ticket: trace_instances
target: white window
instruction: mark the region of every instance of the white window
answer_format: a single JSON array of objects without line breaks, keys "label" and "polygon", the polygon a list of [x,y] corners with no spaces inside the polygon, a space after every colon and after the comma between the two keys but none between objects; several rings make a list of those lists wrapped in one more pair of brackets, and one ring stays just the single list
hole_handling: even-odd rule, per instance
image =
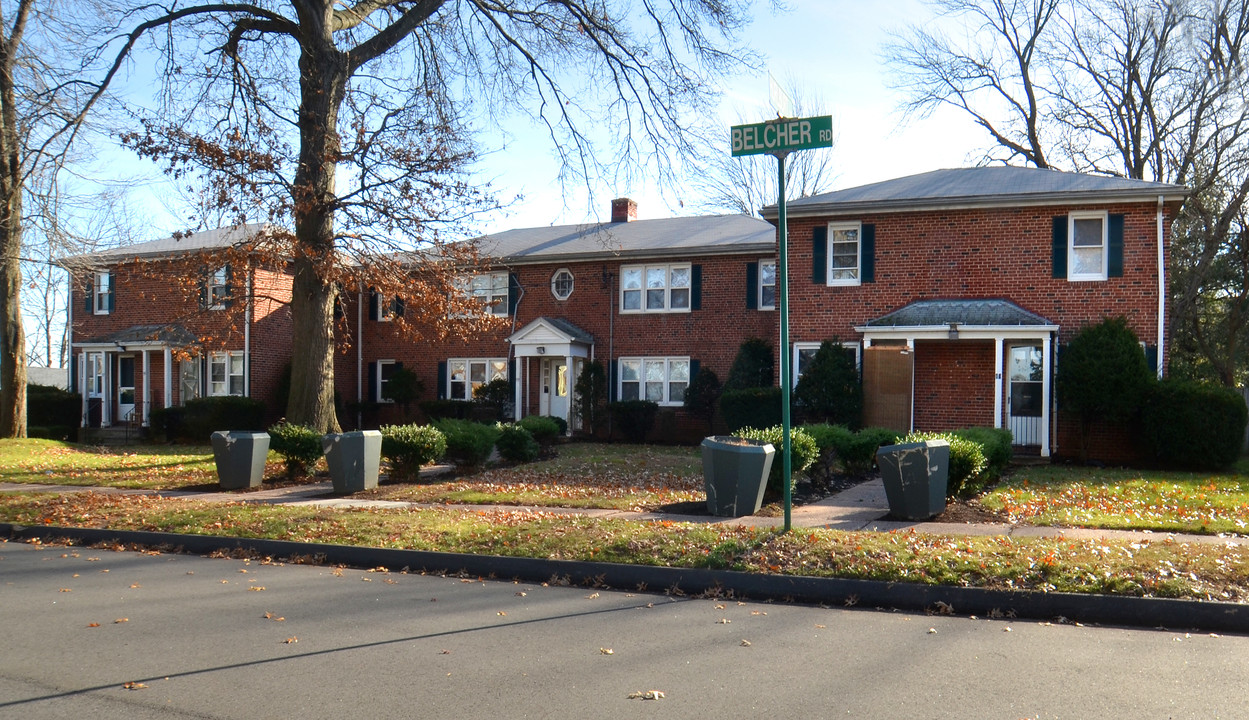
[{"label": "white window", "polygon": [[552,278],[551,285],[552,294],[559,300],[563,301],[568,299],[572,293],[574,288],[574,278],[570,270],[563,268],[556,272]]},{"label": "white window", "polygon": [[208,281],[207,286],[207,302],[210,309],[217,310],[225,308],[228,294],[228,271],[226,267],[222,267],[213,272]]},{"label": "white window", "polygon": [[94,314],[109,314],[110,310],[111,284],[111,274],[108,272],[95,272],[94,297]]},{"label": "white window", "polygon": [[397,298],[391,297],[377,293],[373,293],[372,298],[376,305],[376,320],[384,322],[390,322],[398,315],[399,302]]},{"label": "white window", "polygon": [[481,303],[485,313],[498,316],[508,315],[508,298],[509,280],[507,271],[475,275],[471,277],[458,278],[457,283],[461,292],[468,297]]},{"label": "white window", "polygon": [[209,396],[235,395],[240,396],[244,394],[244,361],[243,352],[213,352],[210,356]]},{"label": "white window", "polygon": [[508,364],[506,359],[498,358],[489,359],[450,359],[447,364],[447,398],[458,400],[472,400],[475,392],[481,385],[499,379],[508,380]]},{"label": "white window", "polygon": [[1068,279],[1073,281],[1096,280],[1105,280],[1107,276],[1107,212],[1081,212],[1068,215],[1068,269]]},{"label": "white window", "polygon": [[184,405],[187,401],[200,397],[201,393],[201,362],[199,357],[193,357],[179,361],[179,402]]},{"label": "white window", "polygon": [[[797,383],[817,353],[822,343],[818,342],[793,342],[792,371],[791,384],[796,387]],[[840,345],[844,348],[853,351],[856,368],[861,368],[861,348],[859,342],[841,342]]]},{"label": "white window", "polygon": [[104,393],[104,353],[86,353],[86,367],[84,375],[88,397],[95,398],[102,397]]},{"label": "white window", "polygon": [[777,261],[760,261],[759,266],[759,285],[758,308],[768,310],[776,308],[777,286]]},{"label": "white window", "polygon": [[845,285],[859,285],[861,281],[861,223],[830,223],[828,227],[828,265],[827,282],[828,286]]},{"label": "white window", "polygon": [[378,360],[376,364],[376,398],[378,402],[385,403],[394,403],[393,399],[388,397],[388,384],[396,367],[395,360]]},{"label": "white window", "polygon": [[683,404],[690,377],[690,361],[688,357],[647,358],[638,357],[634,358],[619,358],[619,390],[618,395],[622,401],[635,400],[647,400],[662,405],[674,406]]},{"label": "white window", "polygon": [[690,310],[691,296],[691,264],[674,264],[670,265],[626,266],[621,268],[621,312],[686,312]]}]

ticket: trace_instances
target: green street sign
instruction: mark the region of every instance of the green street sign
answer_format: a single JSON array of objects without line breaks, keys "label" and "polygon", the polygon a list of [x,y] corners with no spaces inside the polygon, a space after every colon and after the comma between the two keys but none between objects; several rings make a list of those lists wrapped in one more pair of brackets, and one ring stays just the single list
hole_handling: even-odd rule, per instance
[{"label": "green street sign", "polygon": [[732,157],[760,154],[777,154],[800,150],[833,147],[832,119],[829,115],[808,118],[781,118],[765,122],[731,127]]}]

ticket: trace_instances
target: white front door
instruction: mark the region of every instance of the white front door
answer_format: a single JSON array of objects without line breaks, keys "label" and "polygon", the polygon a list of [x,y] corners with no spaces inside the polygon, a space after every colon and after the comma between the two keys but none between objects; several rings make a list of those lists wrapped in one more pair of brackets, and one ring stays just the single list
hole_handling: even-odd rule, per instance
[{"label": "white front door", "polygon": [[118,418],[123,422],[128,422],[133,419],[135,407],[135,356],[119,356],[118,361],[117,387],[118,407]]},{"label": "white front door", "polygon": [[1041,345],[1017,345],[1009,347],[1008,358],[1008,381],[1007,426],[1012,433],[1015,445],[1041,445],[1044,397],[1043,388],[1043,358]]},{"label": "white front door", "polygon": [[545,358],[542,362],[542,375],[541,414],[549,416],[558,417],[567,421],[569,405],[569,387],[568,368],[566,360],[562,358]]}]

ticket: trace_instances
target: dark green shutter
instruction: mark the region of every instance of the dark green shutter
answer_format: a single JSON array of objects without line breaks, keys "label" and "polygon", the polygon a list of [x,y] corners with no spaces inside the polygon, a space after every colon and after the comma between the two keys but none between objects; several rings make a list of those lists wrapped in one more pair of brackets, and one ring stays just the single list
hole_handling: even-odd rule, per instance
[{"label": "dark green shutter", "polygon": [[392,312],[395,317],[403,317],[405,308],[404,300],[396,295],[391,304]]},{"label": "dark green shutter", "polygon": [[107,309],[111,314],[115,309],[115,285],[113,273],[110,271],[108,274],[108,284]]},{"label": "dark green shutter", "polygon": [[448,370],[446,361],[440,361],[438,364],[437,398],[441,400],[446,399],[447,393],[447,374]]},{"label": "dark green shutter", "polygon": [[515,315],[518,304],[520,300],[521,288],[517,273],[509,273],[508,278],[508,315]]},{"label": "dark green shutter", "polygon": [[758,287],[759,279],[759,263],[755,262],[746,263],[746,305],[747,309],[758,309],[758,301],[759,291]]},{"label": "dark green shutter", "polygon": [[813,283],[822,285],[827,283],[827,226],[818,226],[813,229],[813,242],[812,255],[813,259],[812,270],[812,279]]},{"label": "dark green shutter", "polygon": [[94,314],[94,273],[88,275],[88,278],[85,285],[85,307],[87,314]]},{"label": "dark green shutter", "polygon": [[369,293],[369,319],[376,322],[379,318],[379,295],[374,290],[370,288]]},{"label": "dark green shutter", "polygon": [[1107,236],[1108,242],[1107,265],[1107,277],[1123,277],[1124,261],[1124,222],[1125,216],[1121,214],[1112,214],[1108,216]]},{"label": "dark green shutter", "polygon": [[376,361],[367,363],[367,381],[368,391],[367,398],[369,402],[376,402],[379,400],[378,393],[378,365]]},{"label": "dark green shutter", "polygon": [[689,378],[691,384],[697,375],[700,369],[700,361],[696,359],[690,359],[690,373]]},{"label": "dark green shutter", "polygon": [[861,283],[874,283],[875,242],[875,224],[863,224],[861,228],[861,245],[860,249]]},{"label": "dark green shutter", "polygon": [[231,265],[227,262],[224,266],[224,287],[223,292],[224,296],[222,305],[227,308],[231,307],[233,300],[232,296],[233,290],[231,271]]},{"label": "dark green shutter", "polygon": [[619,399],[618,390],[618,360],[610,360],[608,398],[610,402],[615,402]]},{"label": "dark green shutter", "polygon": [[690,306],[691,310],[701,310],[702,276],[701,265],[692,265],[691,270],[691,297]]},{"label": "dark green shutter", "polygon": [[78,386],[78,362],[81,356],[75,355],[70,357],[70,384],[68,389],[70,393],[80,393]]},{"label": "dark green shutter", "polygon": [[1152,375],[1156,375],[1158,371],[1158,349],[1156,345],[1146,345],[1144,348],[1144,353],[1149,370]]},{"label": "dark green shutter", "polygon": [[199,281],[199,305],[201,309],[208,308],[209,302],[208,279],[201,274],[201,277]]},{"label": "dark green shutter", "polygon": [[1052,277],[1064,279],[1069,275],[1067,269],[1068,251],[1068,221],[1067,216],[1054,216],[1052,220]]}]

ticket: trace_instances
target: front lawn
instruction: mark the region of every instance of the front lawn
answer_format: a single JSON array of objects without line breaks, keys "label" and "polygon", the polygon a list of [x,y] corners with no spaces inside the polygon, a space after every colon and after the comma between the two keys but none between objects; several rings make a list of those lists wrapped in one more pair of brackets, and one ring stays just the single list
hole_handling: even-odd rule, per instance
[{"label": "front lawn", "polygon": [[498,504],[639,510],[652,510],[670,503],[705,501],[699,448],[610,444],[572,443],[558,446],[558,457],[517,466],[486,469],[478,473],[443,480],[436,477],[421,483],[386,484],[363,496],[378,499],[427,503]]},{"label": "front lawn", "polygon": [[1112,469],[1053,465],[1017,468],[1003,482],[980,497],[983,507],[1005,514],[1012,522],[1026,524],[1199,533],[1226,533],[1245,534],[1249,528],[1249,477],[1235,473],[1218,474]]},{"label": "front lawn", "polygon": [[144,446],[97,448],[52,440],[36,439],[7,439],[0,442],[0,482],[81,486],[101,486],[140,489],[172,489],[217,481],[211,448],[192,446]]}]

